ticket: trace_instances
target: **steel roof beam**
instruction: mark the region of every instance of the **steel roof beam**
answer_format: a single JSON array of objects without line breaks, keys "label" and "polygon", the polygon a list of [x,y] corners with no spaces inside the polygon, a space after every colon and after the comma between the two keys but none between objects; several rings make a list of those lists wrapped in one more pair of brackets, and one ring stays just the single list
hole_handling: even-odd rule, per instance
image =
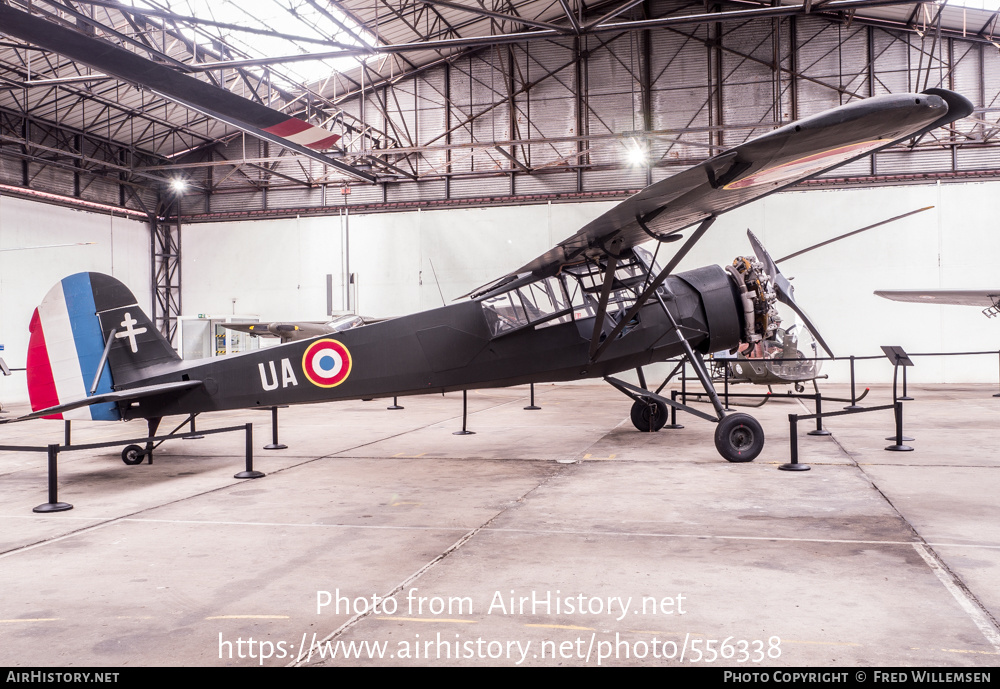
[{"label": "steel roof beam", "polygon": [[436,5],[491,18],[501,21],[509,22],[537,28],[550,30],[566,34],[568,28],[547,22],[533,20],[514,15],[491,11],[481,7],[464,5],[446,0],[416,0],[425,4]]},{"label": "steel roof beam", "polygon": [[[327,59],[413,52],[449,50],[459,48],[479,48],[493,45],[565,38],[571,35],[562,30],[538,30],[485,36],[383,45],[375,49],[352,48],[348,50],[263,58],[254,58],[218,63],[206,63],[192,68],[197,70],[214,69],[225,67],[268,65],[308,60]],[[595,26],[585,33],[592,34],[639,30],[760,18],[782,17],[804,14],[804,5],[782,5],[771,7],[758,7],[747,9],[626,21]],[[841,12],[856,8],[905,4],[911,4],[914,0],[832,0],[822,8],[829,12]]]}]

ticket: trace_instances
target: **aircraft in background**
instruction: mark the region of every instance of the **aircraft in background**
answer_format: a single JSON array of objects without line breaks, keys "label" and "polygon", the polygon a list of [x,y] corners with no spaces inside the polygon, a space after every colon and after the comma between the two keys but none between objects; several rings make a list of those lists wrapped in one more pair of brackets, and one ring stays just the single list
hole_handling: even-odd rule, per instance
[{"label": "aircraft in background", "polygon": [[247,333],[253,336],[269,338],[279,338],[284,343],[337,333],[370,324],[380,322],[388,319],[379,319],[359,316],[354,314],[344,314],[325,321],[304,321],[260,323],[221,323],[222,326],[228,329]]},{"label": "aircraft in background", "polygon": [[[955,121],[973,111],[970,101],[950,91],[931,89],[921,94],[885,95],[855,102],[785,125],[650,186],[602,214],[548,252],[472,294],[468,300],[419,313],[219,359],[183,361],[140,309],[129,289],[111,276],[85,272],[64,279],[47,294],[32,318],[28,358],[28,384],[33,412],[14,421],[36,418],[146,419],[152,437],[163,416],[233,409],[442,392],[600,377],[633,400],[632,421],[639,430],[662,429],[668,405],[715,423],[715,447],[728,462],[752,461],[764,447],[763,429],[750,414],[725,412],[702,357],[710,352],[756,345],[776,336],[776,300],[791,306],[807,325],[811,322],[796,301],[789,282],[751,232],[752,255],[742,256],[725,269],[712,265],[675,274],[675,269],[720,214],[888,146]],[[659,395],[673,374],[656,390],[646,387],[642,367],[679,356],[692,366],[714,407],[714,415]],[[122,460],[136,464],[153,449],[126,447]],[[685,240],[663,264],[657,258],[663,246]],[[634,369],[639,373],[639,387],[621,380],[615,374]],[[653,254],[637,245],[656,240]]]},{"label": "aircraft in background", "polygon": [[[0,30],[5,34],[87,65],[104,74],[113,76],[126,83],[138,85],[161,97],[223,122],[263,140],[268,141],[368,182],[377,182],[376,175],[352,166],[323,152],[334,148],[342,136],[262,104],[178,71],[188,69],[188,65],[177,62],[155,62],[106,40],[86,35],[4,4],[0,3]],[[369,156],[366,160],[391,168],[391,163]]]},{"label": "aircraft in background", "polygon": [[[732,354],[727,351],[714,353],[710,361],[712,368],[713,381],[719,383],[727,380],[731,384],[750,384],[771,386],[780,385],[792,385],[796,392],[803,392],[805,383],[823,379],[828,376],[821,373],[822,367],[818,343],[808,328],[793,324],[786,328],[777,328],[773,337],[753,347],[745,347]],[[728,373],[723,367],[728,367]]]},{"label": "aircraft in background", "polygon": [[941,290],[876,290],[874,294],[881,297],[895,301],[913,303],[929,303],[945,305],[965,305],[981,307],[984,315],[990,318],[1000,315],[1000,290],[983,290],[943,289]]}]

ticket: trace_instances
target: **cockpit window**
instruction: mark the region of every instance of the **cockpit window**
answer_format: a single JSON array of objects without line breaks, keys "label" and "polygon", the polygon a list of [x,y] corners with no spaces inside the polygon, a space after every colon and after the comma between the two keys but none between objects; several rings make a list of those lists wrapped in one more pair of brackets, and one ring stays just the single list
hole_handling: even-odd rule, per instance
[{"label": "cockpit window", "polygon": [[360,316],[354,315],[345,315],[332,320],[327,324],[332,332],[342,332],[354,328],[364,326],[364,321]]},{"label": "cockpit window", "polygon": [[572,320],[573,309],[574,305],[564,286],[563,281],[557,277],[550,277],[529,284],[505,293],[493,296],[482,300],[483,312],[494,336],[534,324],[549,325]]},{"label": "cockpit window", "polygon": [[494,336],[528,325],[528,319],[522,306],[518,295],[515,291],[505,293],[484,299],[482,303],[483,311],[487,318],[488,323]]}]

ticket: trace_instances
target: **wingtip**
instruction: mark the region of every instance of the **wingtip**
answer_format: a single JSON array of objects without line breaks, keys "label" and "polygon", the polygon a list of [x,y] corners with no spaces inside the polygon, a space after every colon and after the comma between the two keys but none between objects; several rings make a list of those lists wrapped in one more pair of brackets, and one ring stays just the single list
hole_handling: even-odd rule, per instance
[{"label": "wingtip", "polygon": [[966,97],[956,92],[950,90],[938,88],[930,88],[921,92],[924,94],[937,96],[944,100],[948,107],[948,112],[946,116],[949,122],[966,117],[972,113],[974,109],[974,104]]}]

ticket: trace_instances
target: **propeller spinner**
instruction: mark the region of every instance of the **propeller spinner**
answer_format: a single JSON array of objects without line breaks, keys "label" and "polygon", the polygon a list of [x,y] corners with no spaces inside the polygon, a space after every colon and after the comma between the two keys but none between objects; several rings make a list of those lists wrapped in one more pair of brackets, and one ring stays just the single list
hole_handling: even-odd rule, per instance
[{"label": "propeller spinner", "polygon": [[748,229],[748,237],[754,252],[768,274],[774,287],[778,300],[792,308],[805,324],[825,351],[833,358],[833,353],[818,331],[814,323],[797,303],[794,297],[794,288],[786,277],[782,275],[775,262],[756,236]]}]

